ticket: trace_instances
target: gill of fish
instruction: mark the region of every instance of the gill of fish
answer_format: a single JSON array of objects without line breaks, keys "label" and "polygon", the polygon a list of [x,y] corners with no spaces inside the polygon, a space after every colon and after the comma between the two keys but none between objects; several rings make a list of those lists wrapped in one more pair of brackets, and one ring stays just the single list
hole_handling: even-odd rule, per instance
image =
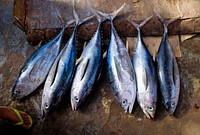
[{"label": "gill of fish", "polygon": [[141,28],[153,17],[151,16],[145,20],[139,25],[134,22],[132,22],[132,25],[137,29],[138,33],[138,37],[135,50],[132,58],[133,66],[136,75],[137,91],[137,98],[138,102],[144,113],[148,118],[154,118],[155,113],[156,109],[157,95],[157,76],[155,67],[154,62],[152,58],[143,41],[141,34]]},{"label": "gill of fish", "polygon": [[42,117],[44,117],[51,111],[56,107],[57,107],[61,100],[68,90],[71,84],[75,67],[76,59],[76,37],[79,26],[85,22],[86,21],[92,18],[94,16],[91,16],[85,19],[81,22],[74,8],[73,11],[74,17],[76,21],[76,25],[72,34],[69,40],[61,52],[59,58],[58,56],[58,60],[55,61],[54,64],[49,73],[46,81],[45,84],[42,96],[42,102],[41,109]]},{"label": "gill of fish", "polygon": [[128,52],[123,43],[119,37],[114,27],[113,22],[114,19],[117,15],[123,8],[125,4],[122,6],[117,10],[110,14],[106,14],[99,11],[96,12],[110,20],[111,26],[111,33],[110,42],[107,53],[107,68],[109,80],[114,95],[117,100],[120,104],[126,113],[127,112],[131,113],[132,111],[136,96],[136,90],[135,75],[130,58]]},{"label": "gill of fish", "polygon": [[60,49],[60,45],[62,37],[65,27],[63,26],[61,31],[54,39],[37,49],[26,61],[22,67],[20,71],[14,86],[12,90],[12,98],[15,99],[20,99],[30,94],[39,86],[43,83],[52,65],[58,54]]},{"label": "gill of fish", "polygon": [[177,18],[172,19],[168,21],[165,21],[156,11],[156,14],[160,20],[163,26],[164,30],[163,36],[160,45],[158,52],[157,59],[156,58],[157,64],[158,76],[159,84],[161,92],[163,105],[164,105],[165,109],[170,115],[174,113],[175,110],[178,103],[180,88],[180,82],[179,71],[177,63],[171,48],[168,39],[168,30],[167,28],[169,24],[179,19],[179,17]]},{"label": "gill of fish", "polygon": [[99,15],[96,14],[98,22],[99,22],[98,27],[94,35],[89,42],[85,48],[84,46],[84,49],[82,53],[76,68],[75,76],[73,80],[71,91],[71,105],[73,110],[76,110],[79,106],[85,99],[90,93],[93,85],[98,77],[100,73],[101,64],[102,60],[101,45],[101,28],[102,22],[106,19],[102,19]]}]

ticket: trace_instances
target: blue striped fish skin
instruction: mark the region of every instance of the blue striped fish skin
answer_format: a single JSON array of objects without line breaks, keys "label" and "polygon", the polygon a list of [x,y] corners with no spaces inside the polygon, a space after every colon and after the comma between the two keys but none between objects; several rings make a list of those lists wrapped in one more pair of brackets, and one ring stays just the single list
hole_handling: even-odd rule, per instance
[{"label": "blue striped fish skin", "polygon": [[109,80],[112,88],[113,93],[115,96],[115,97],[120,104],[124,111],[127,112],[131,113],[135,102],[136,94],[136,88],[135,75],[131,61],[128,52],[123,43],[117,34],[112,22],[111,20],[111,36],[110,43],[107,54],[107,68]]},{"label": "blue striped fish skin", "polygon": [[21,99],[29,95],[30,94],[42,84],[45,80],[50,69],[52,65],[59,53],[60,49],[60,45],[62,37],[64,30],[64,26],[61,31],[54,39],[37,49],[26,61],[22,67],[17,78],[13,88],[12,91],[12,99]]},{"label": "blue striped fish skin", "polygon": [[143,41],[141,33],[141,28],[150,20],[152,16],[145,20],[139,25],[133,22],[132,23],[134,27],[138,30],[138,37],[136,45],[132,59],[134,70],[136,75],[137,91],[137,100],[144,113],[149,119],[154,118],[156,110],[157,96],[157,76],[155,64],[152,57],[147,49],[145,44]]},{"label": "blue striped fish skin", "polygon": [[71,105],[73,110],[77,110],[77,109],[80,105],[91,92],[93,86],[100,73],[101,64],[102,62],[101,43],[101,30],[100,32],[101,26],[101,22],[100,22],[96,32],[84,49],[82,53],[80,58],[80,62],[77,65],[74,79],[73,80],[71,91]]},{"label": "blue striped fish skin", "polygon": [[161,16],[157,14],[157,15],[162,23],[164,29],[164,33],[162,39],[158,52],[157,59],[156,58],[157,64],[157,68],[159,84],[162,97],[162,102],[166,111],[171,115],[172,114],[173,114],[177,106],[179,97],[180,89],[180,82],[179,71],[177,63],[174,55],[168,40],[168,33],[167,26],[172,22],[176,20],[177,19],[172,19],[168,21],[165,21]]},{"label": "blue striped fish skin", "polygon": [[49,73],[45,82],[44,88],[42,96],[42,100],[41,111],[42,117],[44,117],[48,115],[53,109],[57,107],[66,93],[69,89],[72,80],[75,67],[76,59],[76,38],[77,32],[79,25],[77,25],[74,30],[72,35],[67,43],[60,53],[53,65]]}]

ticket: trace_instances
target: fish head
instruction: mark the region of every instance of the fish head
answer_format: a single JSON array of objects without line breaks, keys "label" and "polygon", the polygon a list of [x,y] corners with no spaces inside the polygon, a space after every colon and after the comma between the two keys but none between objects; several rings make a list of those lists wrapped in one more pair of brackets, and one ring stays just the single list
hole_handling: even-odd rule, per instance
[{"label": "fish head", "polygon": [[71,95],[71,102],[72,110],[77,110],[77,109],[81,103],[84,99],[85,94],[83,94],[80,92],[85,90],[83,90],[79,87],[75,87],[77,88],[72,88]]},{"label": "fish head", "polygon": [[155,102],[151,101],[144,101],[143,99],[142,103],[140,100],[139,103],[145,115],[150,119],[154,118],[156,110],[156,100]]},{"label": "fish head", "polygon": [[177,103],[174,99],[170,99],[172,100],[163,101],[164,107],[167,112],[171,115],[173,114],[176,108],[177,104]]},{"label": "fish head", "polygon": [[11,95],[13,100],[17,100],[16,99],[18,100],[21,99],[30,94],[30,92],[33,88],[33,84],[31,83],[21,83],[17,82],[14,86],[12,90],[12,95]]},{"label": "fish head", "polygon": [[135,100],[135,95],[134,94],[129,92],[130,91],[125,91],[118,96],[120,97],[117,97],[118,101],[123,109],[124,109],[125,113],[129,112],[130,114],[132,112]]},{"label": "fish head", "polygon": [[52,98],[51,98],[46,94],[43,93],[42,97],[41,110],[41,117],[44,118],[48,115],[52,108],[51,105],[52,107]]}]

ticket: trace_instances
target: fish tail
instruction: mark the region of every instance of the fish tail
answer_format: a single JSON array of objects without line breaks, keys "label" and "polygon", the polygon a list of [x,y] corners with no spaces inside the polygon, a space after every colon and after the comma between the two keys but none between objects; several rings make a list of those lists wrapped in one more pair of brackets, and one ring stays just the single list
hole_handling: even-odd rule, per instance
[{"label": "fish tail", "polygon": [[124,8],[125,4],[125,2],[119,9],[114,11],[113,13],[107,14],[100,11],[94,9],[94,11],[107,19],[111,21],[113,21],[120,11]]},{"label": "fish tail", "polygon": [[62,32],[60,34],[62,35],[64,31],[65,28],[68,27],[73,23],[74,23],[75,20],[71,20],[67,22],[61,15],[59,11],[56,9],[55,9],[58,17],[62,25]]},{"label": "fish tail", "polygon": [[[105,21],[106,19],[106,17],[102,16],[100,16],[91,6],[89,2],[88,5],[91,11],[96,17],[99,23]],[[87,0],[87,2],[88,2],[88,1]]]},{"label": "fish tail", "polygon": [[76,25],[77,24],[78,24],[80,20],[80,19],[75,9],[76,4],[75,0],[73,0],[73,4],[72,2],[73,6],[73,13]]},{"label": "fish tail", "polygon": [[76,25],[80,25],[84,23],[94,17],[94,15],[88,17],[81,21],[80,20],[80,19],[75,9],[76,4],[75,1],[76,0],[73,0],[73,13]]},{"label": "fish tail", "polygon": [[138,24],[135,22],[133,21],[129,23],[133,24],[131,25],[134,26],[139,32],[141,28],[151,19],[152,19],[153,15],[149,17],[139,24]]},{"label": "fish tail", "polygon": [[118,14],[124,7],[126,3],[125,3],[117,10],[116,10],[112,13],[110,15],[111,20],[115,20],[114,19]]},{"label": "fish tail", "polygon": [[165,20],[154,8],[154,11],[157,17],[158,17],[164,28],[164,31],[167,32],[167,29],[170,24],[177,20],[181,18],[182,17],[176,17],[169,20]]}]

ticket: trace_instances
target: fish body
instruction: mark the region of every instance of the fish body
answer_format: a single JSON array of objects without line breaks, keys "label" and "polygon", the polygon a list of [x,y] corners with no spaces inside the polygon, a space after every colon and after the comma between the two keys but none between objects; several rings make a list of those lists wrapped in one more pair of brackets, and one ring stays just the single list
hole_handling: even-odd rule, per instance
[{"label": "fish body", "polygon": [[138,37],[136,45],[132,59],[134,70],[136,75],[137,93],[137,100],[145,115],[149,118],[154,118],[155,113],[156,109],[157,95],[157,77],[155,65],[153,59],[150,54],[145,45],[142,38],[140,29],[152,18],[150,17],[145,20],[139,25],[133,22],[132,23],[134,27],[138,30]]},{"label": "fish body", "polygon": [[101,22],[98,27],[96,32],[92,38],[84,49],[80,58],[80,62],[77,65],[74,79],[72,84],[71,93],[71,101],[72,109],[75,110],[79,107],[79,106],[91,92],[91,89],[97,78],[99,76],[102,59],[101,46],[101,35],[100,28]]},{"label": "fish body", "polygon": [[115,97],[120,104],[126,113],[127,112],[131,113],[132,111],[136,96],[136,88],[135,75],[131,61],[128,52],[123,43],[119,37],[115,29],[113,24],[113,20],[116,16],[123,8],[125,4],[123,6],[116,11],[111,14],[106,14],[99,11],[98,13],[102,15],[103,16],[107,16],[107,19],[109,19],[111,24],[111,33],[110,42],[107,53],[107,69],[109,81],[111,85],[112,90]]},{"label": "fish body", "polygon": [[59,53],[60,49],[60,45],[62,37],[64,30],[64,26],[61,31],[54,39],[37,49],[26,61],[22,67],[20,71],[16,81],[12,90],[12,98],[15,99],[20,99],[25,97],[32,93],[34,90],[44,82],[49,71],[52,65]]},{"label": "fish body", "polygon": [[118,36],[113,26],[112,21],[111,24],[111,39],[107,54],[107,67],[109,80],[112,88],[113,94],[114,92],[115,97],[120,104],[126,113],[127,112],[131,113],[132,111],[136,96],[136,91],[135,74],[133,70],[132,64],[127,50],[124,45],[120,38]]},{"label": "fish body", "polygon": [[65,46],[60,53],[53,65],[49,73],[45,82],[45,84],[42,96],[41,112],[42,116],[43,117],[47,116],[53,109],[57,107],[66,93],[69,89],[70,88],[74,73],[76,61],[76,39],[77,33],[79,26],[85,22],[86,21],[92,18],[93,16],[87,18],[81,22],[74,8],[73,7],[73,12],[76,23],[76,25],[72,34],[69,40]]},{"label": "fish body", "polygon": [[73,75],[74,70],[76,61],[76,38],[78,26],[76,26],[74,30],[72,35],[67,43],[60,53],[56,60],[55,61],[49,73],[45,82],[44,88],[42,96],[42,100],[41,111],[43,117],[44,117],[51,111],[56,107],[57,107],[60,102],[62,98],[66,93],[70,86]]},{"label": "fish body", "polygon": [[170,114],[173,114],[175,110],[178,103],[180,88],[180,82],[179,71],[177,63],[171,48],[168,39],[168,35],[167,26],[174,21],[178,19],[178,18],[173,19],[168,21],[164,21],[164,20],[158,13],[157,15],[162,23],[164,28],[164,32],[160,46],[158,52],[157,59],[156,57],[157,64],[157,68],[159,84],[162,97],[162,102],[164,106],[166,111]]}]

